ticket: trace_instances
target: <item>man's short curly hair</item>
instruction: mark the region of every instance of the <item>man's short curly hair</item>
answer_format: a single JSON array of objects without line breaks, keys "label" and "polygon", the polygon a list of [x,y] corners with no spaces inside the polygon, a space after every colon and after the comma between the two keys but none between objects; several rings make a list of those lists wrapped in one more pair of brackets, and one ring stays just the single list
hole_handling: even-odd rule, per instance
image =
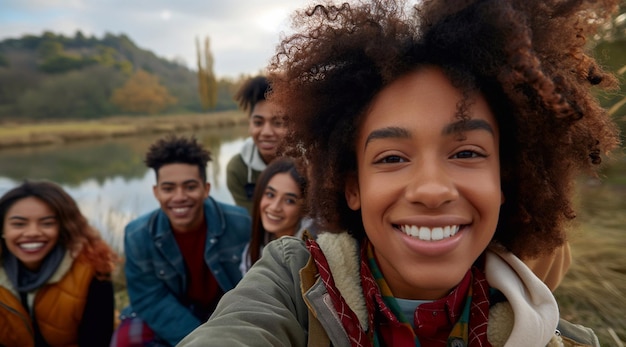
[{"label": "man's short curly hair", "polygon": [[266,95],[270,90],[270,85],[268,79],[264,76],[256,76],[245,81],[235,94],[234,98],[237,102],[239,107],[250,115],[257,103],[266,100]]},{"label": "man's short curly hair", "polygon": [[601,161],[601,155],[619,145],[617,128],[591,92],[591,88],[614,88],[617,80],[602,69],[590,55],[586,39],[609,17],[616,7],[617,0],[424,0],[412,7],[402,0],[372,0],[350,4],[313,6],[294,15],[295,34],[283,39],[270,67],[273,93],[269,96],[291,115],[289,140],[292,154],[304,155],[310,164],[309,204],[313,215],[330,230],[347,230],[360,237],[364,232],[360,214],[348,208],[344,193],[346,177],[356,170],[355,138],[361,121],[375,94],[401,76],[422,66],[433,65],[440,67],[466,98],[458,106],[458,117],[465,120],[472,93],[479,90],[489,103],[497,119],[501,135],[500,152],[502,188],[505,198],[494,238],[519,256],[526,257],[550,252],[565,241],[564,227],[575,215],[572,205],[572,193],[575,175],[582,170],[593,173]]},{"label": "man's short curly hair", "polygon": [[170,135],[158,140],[150,146],[144,160],[147,167],[154,169],[157,179],[159,170],[162,166],[170,164],[179,163],[188,164],[197,166],[201,177],[203,181],[207,181],[206,170],[207,163],[211,160],[210,152],[203,148],[202,144],[198,143],[195,137],[186,138],[182,136],[178,137],[174,135]]}]

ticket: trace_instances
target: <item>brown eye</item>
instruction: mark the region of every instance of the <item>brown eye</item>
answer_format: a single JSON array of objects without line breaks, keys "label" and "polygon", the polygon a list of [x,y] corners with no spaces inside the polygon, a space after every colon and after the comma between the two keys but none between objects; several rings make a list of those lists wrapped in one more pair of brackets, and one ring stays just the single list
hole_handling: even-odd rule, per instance
[{"label": "brown eye", "polygon": [[459,159],[463,159],[484,157],[486,156],[482,154],[475,151],[469,150],[462,150],[464,151],[457,152],[457,153],[453,155],[453,158]]},{"label": "brown eye", "polygon": [[395,155],[389,155],[376,162],[379,163],[397,163],[404,162],[407,161],[403,158],[399,156]]}]

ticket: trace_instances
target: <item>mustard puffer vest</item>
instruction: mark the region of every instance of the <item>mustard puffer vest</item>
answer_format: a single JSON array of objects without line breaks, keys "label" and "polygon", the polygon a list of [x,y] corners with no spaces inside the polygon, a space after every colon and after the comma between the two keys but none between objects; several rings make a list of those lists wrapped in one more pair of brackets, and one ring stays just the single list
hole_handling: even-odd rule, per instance
[{"label": "mustard puffer vest", "polygon": [[[95,275],[95,270],[81,253],[74,261],[68,253],[57,270],[48,283],[41,288],[35,293],[34,304],[34,313],[41,333],[47,343],[51,346],[78,346],[78,329],[84,310],[90,284]],[[14,289],[5,286],[6,275],[2,273],[4,278],[0,287],[0,345],[13,346],[34,346],[34,331],[31,317],[16,295]],[[5,272],[1,267],[0,271]]]}]

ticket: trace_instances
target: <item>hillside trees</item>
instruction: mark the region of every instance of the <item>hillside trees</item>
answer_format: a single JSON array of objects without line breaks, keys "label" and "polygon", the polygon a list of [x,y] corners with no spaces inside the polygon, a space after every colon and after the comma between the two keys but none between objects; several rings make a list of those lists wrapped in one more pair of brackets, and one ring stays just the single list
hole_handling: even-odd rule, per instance
[{"label": "hillside trees", "polygon": [[166,88],[160,84],[157,77],[145,71],[140,69],[133,74],[126,82],[123,86],[115,90],[111,98],[111,102],[124,112],[153,114],[159,113],[177,102],[176,98],[170,95]]},{"label": "hillside trees", "polygon": [[[112,101],[113,91],[121,86],[132,76],[134,71],[142,70],[158,78],[158,84],[165,88],[169,96],[178,100],[174,105],[171,100],[162,112],[200,112],[206,109],[201,102],[198,73],[177,61],[160,58],[153,53],[137,46],[128,36],[108,34],[100,38],[77,31],[73,37],[47,32],[37,35],[28,34],[21,37],[0,40],[0,120],[63,119],[97,118],[122,113]],[[212,57],[207,40],[201,63],[205,73],[211,72],[212,80],[210,89],[214,96],[211,110],[237,109],[232,96],[242,78],[218,78],[213,74]]]},{"label": "hillside trees", "polygon": [[103,66],[92,66],[84,69],[71,71],[64,74],[54,75],[44,79],[36,88],[29,89],[18,97],[16,110],[23,118],[34,119],[93,118],[116,113],[116,109],[108,100],[114,89],[123,83],[124,75],[115,68]]}]

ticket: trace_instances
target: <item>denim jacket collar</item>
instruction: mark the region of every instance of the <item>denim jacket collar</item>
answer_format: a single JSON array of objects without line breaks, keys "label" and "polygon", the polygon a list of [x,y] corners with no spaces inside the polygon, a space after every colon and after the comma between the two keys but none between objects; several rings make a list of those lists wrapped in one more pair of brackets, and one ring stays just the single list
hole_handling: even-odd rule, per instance
[{"label": "denim jacket collar", "polygon": [[[176,268],[177,272],[185,278],[185,274],[184,261],[178,247],[172,231],[168,217],[161,209],[158,209],[150,219],[148,230],[151,232],[154,243],[164,259],[166,259]],[[207,197],[204,201],[203,209],[207,225],[207,235],[205,247],[205,262],[211,252],[211,248],[218,243],[219,238],[223,235],[226,230],[225,215],[213,198]],[[213,219],[208,217],[213,215]]]}]

